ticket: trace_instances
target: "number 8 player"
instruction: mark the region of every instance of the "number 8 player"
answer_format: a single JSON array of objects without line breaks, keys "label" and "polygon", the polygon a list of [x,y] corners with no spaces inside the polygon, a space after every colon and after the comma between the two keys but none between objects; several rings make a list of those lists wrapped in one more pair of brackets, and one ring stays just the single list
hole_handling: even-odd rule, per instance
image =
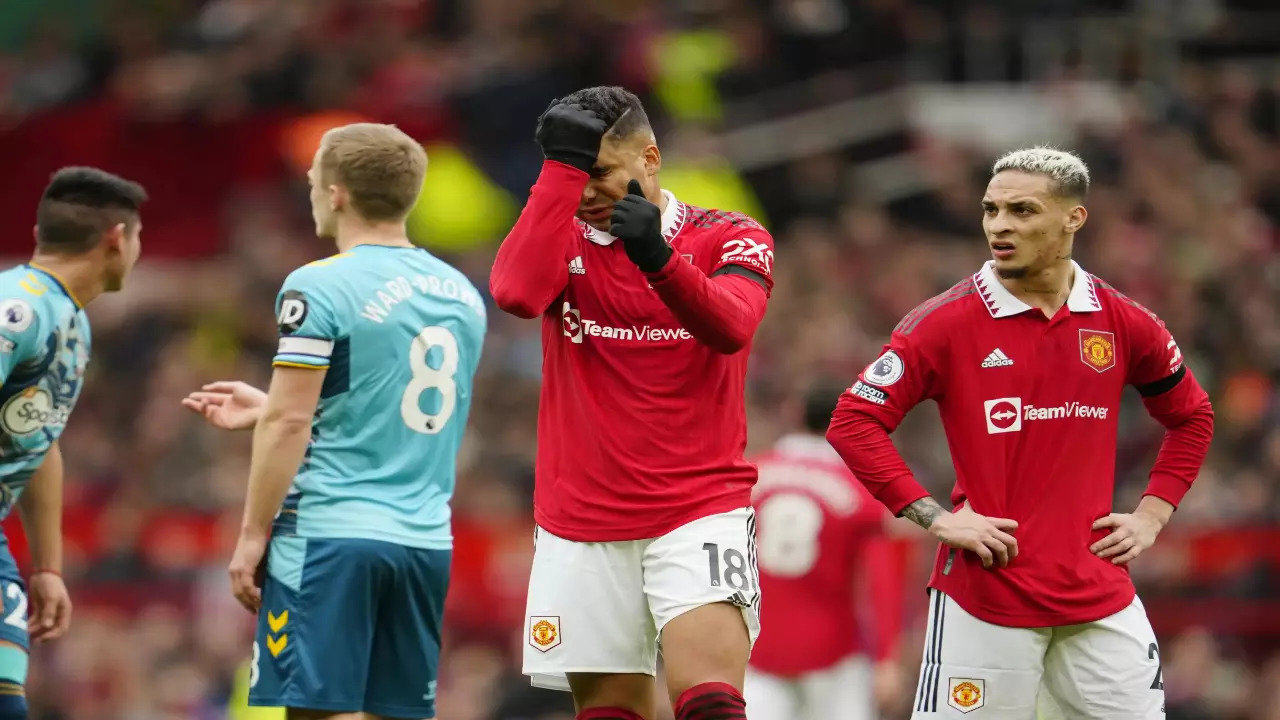
[{"label": "number 8 player", "polygon": [[[427,159],[421,147],[396,127],[357,123],[325,134],[308,177],[317,235],[335,239],[340,253],[297,270],[286,279],[278,300],[279,344],[268,394],[241,383],[214,383],[183,401],[214,425],[229,429],[256,427],[242,532],[230,568],[233,591],[243,606],[260,614],[250,673],[250,705],[288,707],[290,718],[433,718],[441,625],[451,557],[450,500],[455,484],[456,457],[466,423],[487,321],[480,294],[460,272],[407,241],[403,224],[421,189]],[[261,588],[255,577],[270,537],[270,551]]]},{"label": "number 8 player", "polygon": [[[929,530],[941,543],[932,577],[928,632],[913,718],[920,720],[967,716],[1001,720],[1156,720],[1165,716],[1156,638],[1125,566],[1151,545],[1196,477],[1206,455],[1213,431],[1213,409],[1162,321],[1071,260],[1074,237],[1086,220],[1087,169],[1078,156],[1039,147],[1012,153],[997,160],[982,204],[984,229],[993,257],[977,273],[910,313],[895,328],[889,345],[841,398],[827,436],[862,482],[889,509]],[[1112,513],[1118,413],[1124,386],[1135,386],[1149,414],[1167,429],[1144,496],[1133,513]],[[937,402],[957,473],[950,514],[917,483],[888,437],[908,410],[928,398]]]}]

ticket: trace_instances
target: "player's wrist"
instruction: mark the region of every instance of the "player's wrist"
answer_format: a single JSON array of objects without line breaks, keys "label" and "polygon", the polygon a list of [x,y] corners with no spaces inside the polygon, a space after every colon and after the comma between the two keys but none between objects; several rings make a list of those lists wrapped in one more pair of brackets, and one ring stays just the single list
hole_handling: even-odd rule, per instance
[{"label": "player's wrist", "polygon": [[590,152],[577,150],[570,148],[544,149],[544,158],[549,161],[555,162],[572,167],[585,173],[589,173],[591,168],[596,163],[596,154]]},{"label": "player's wrist", "polygon": [[1160,528],[1164,527],[1171,518],[1175,508],[1171,503],[1153,495],[1145,495],[1140,502],[1133,514],[1141,516],[1157,523]]},{"label": "player's wrist", "polygon": [[635,247],[631,255],[632,260],[643,273],[650,274],[661,273],[675,253],[660,235],[657,236],[647,236],[637,241],[633,241]]},{"label": "player's wrist", "polygon": [[270,532],[270,524],[263,528],[260,524],[245,522],[241,527],[239,538],[240,542],[264,542],[269,538]]}]

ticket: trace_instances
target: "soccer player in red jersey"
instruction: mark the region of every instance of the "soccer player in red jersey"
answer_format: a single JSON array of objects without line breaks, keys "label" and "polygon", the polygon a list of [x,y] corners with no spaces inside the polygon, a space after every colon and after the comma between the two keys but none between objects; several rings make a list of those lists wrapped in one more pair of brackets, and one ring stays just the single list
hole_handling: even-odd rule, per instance
[{"label": "soccer player in red jersey", "polygon": [[[979,709],[987,719],[1032,720],[1040,703],[1041,717],[1083,720],[1152,720],[1163,717],[1163,689],[1158,644],[1125,566],[1150,547],[1199,472],[1212,437],[1213,409],[1165,326],[1156,316],[1071,260],[1074,237],[1088,217],[1083,204],[1090,178],[1078,156],[1038,147],[1011,153],[997,160],[982,203],[984,232],[993,257],[977,273],[909,313],[896,327],[887,347],[841,398],[827,438],[870,491],[892,511],[928,529],[941,543],[932,577],[928,631],[913,718],[956,718]],[[888,438],[910,409],[927,398],[937,402],[955,467],[954,512],[947,512],[920,486]],[[1134,512],[1112,512],[1118,413],[1124,386],[1135,385],[1149,414],[1167,429],[1144,495]]]},{"label": "soccer player in red jersey", "polygon": [[581,720],[653,719],[657,648],[660,640],[666,678],[677,720],[745,718],[741,689],[750,648],[759,628],[753,513],[749,500],[757,469],[743,458],[746,439],[744,386],[750,342],[765,309],[772,282],[773,240],[768,232],[747,216],[686,205],[659,187],[661,156],[643,107],[636,96],[616,86],[580,90],[552,104],[539,120],[536,136],[547,159],[520,218],[499,249],[489,285],[499,307],[520,317],[542,319],[543,379],[539,411],[535,493],[536,547],[528,595],[524,670],[535,684],[572,690]]},{"label": "soccer player in red jersey", "polygon": [[751,656],[744,695],[750,703],[752,720],[875,720],[877,700],[897,697],[902,683],[893,654],[900,628],[904,578],[903,564],[884,528],[891,516],[862,486],[823,437],[841,390],[818,384],[805,395],[802,430],[783,436],[768,453],[756,460],[760,476],[752,497],[758,520],[758,558],[762,593],[769,599],[769,612]]}]

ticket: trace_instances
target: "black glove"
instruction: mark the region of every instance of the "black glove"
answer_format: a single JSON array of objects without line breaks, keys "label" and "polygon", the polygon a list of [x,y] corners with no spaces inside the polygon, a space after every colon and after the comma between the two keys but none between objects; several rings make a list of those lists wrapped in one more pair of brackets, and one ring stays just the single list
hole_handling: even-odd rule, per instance
[{"label": "black glove", "polygon": [[623,242],[626,253],[631,261],[644,273],[653,273],[662,269],[674,252],[663,236],[660,209],[644,197],[639,181],[632,178],[628,185],[628,195],[615,203],[611,218],[610,233]]},{"label": "black glove", "polygon": [[535,138],[541,147],[545,158],[566,164],[588,172],[596,162],[602,137],[607,129],[605,122],[597,117],[593,111],[588,110],[577,104],[565,104],[557,100],[552,103],[538,120]]}]

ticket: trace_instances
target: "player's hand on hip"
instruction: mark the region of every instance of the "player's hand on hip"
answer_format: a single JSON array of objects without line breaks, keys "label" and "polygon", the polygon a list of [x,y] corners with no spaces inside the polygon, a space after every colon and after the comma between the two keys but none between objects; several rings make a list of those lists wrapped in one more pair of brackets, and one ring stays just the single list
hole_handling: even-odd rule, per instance
[{"label": "player's hand on hip", "polygon": [[662,269],[673,252],[663,236],[660,208],[646,198],[638,180],[632,179],[628,185],[628,194],[615,203],[611,218],[610,233],[622,241],[628,257],[642,272],[653,273]]},{"label": "player's hand on hip", "polygon": [[602,138],[607,129],[605,122],[597,117],[594,112],[576,104],[568,104],[555,99],[539,119],[534,137],[541,147],[545,158],[575,167],[588,173],[596,162]]},{"label": "player's hand on hip", "polygon": [[248,611],[256,613],[261,605],[261,577],[258,571],[265,554],[269,538],[265,536],[260,537],[241,534],[228,569],[233,595]]},{"label": "player's hand on hip", "polygon": [[1159,520],[1139,512],[1133,513],[1113,513],[1095,521],[1091,528],[1095,530],[1111,528],[1112,532],[1090,546],[1090,552],[1101,558],[1111,558],[1111,562],[1116,565],[1124,565],[1136,558],[1143,552],[1154,544],[1156,538],[1163,527]]},{"label": "player's hand on hip", "polygon": [[238,381],[219,381],[204,385],[200,391],[192,392],[181,403],[189,409],[202,415],[209,424],[222,429],[231,430],[253,429],[265,409],[267,396],[265,392],[246,383]]},{"label": "player's hand on hip", "polygon": [[1012,534],[1018,527],[1018,523],[1011,519],[985,516],[977,513],[966,504],[953,513],[939,515],[928,529],[937,539],[948,546],[973,552],[979,556],[985,569],[994,565],[1003,568],[1018,555],[1018,541]]},{"label": "player's hand on hip", "polygon": [[30,605],[28,625],[31,640],[43,642],[58,638],[66,632],[70,625],[72,613],[72,604],[66,585],[61,577],[51,572],[37,572],[28,579],[28,594]]}]

